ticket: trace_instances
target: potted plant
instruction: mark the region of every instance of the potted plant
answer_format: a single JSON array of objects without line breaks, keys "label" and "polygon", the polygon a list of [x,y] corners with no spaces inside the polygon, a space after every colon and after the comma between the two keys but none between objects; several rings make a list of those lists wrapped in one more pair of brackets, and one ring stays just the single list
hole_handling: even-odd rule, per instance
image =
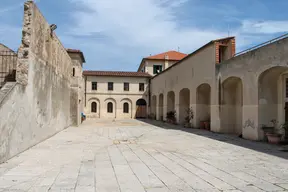
[{"label": "potted plant", "polygon": [[265,136],[267,134],[265,133],[269,133],[273,132],[276,127],[277,121],[274,119],[273,118],[270,122],[270,125],[264,125],[263,124],[262,129],[264,133]]},{"label": "potted plant", "polygon": [[[264,132],[266,131],[265,136],[266,134],[269,143],[274,144],[279,144],[281,140],[282,134],[279,134],[276,127],[277,127],[277,121],[274,119],[273,118],[270,122],[272,123],[273,127],[273,129],[268,129],[268,127],[264,128],[265,131]],[[282,126],[283,128],[283,125]]]},{"label": "potted plant", "polygon": [[200,121],[200,129],[205,129],[205,121]]},{"label": "potted plant", "polygon": [[176,111],[169,111],[168,113],[167,111],[166,118],[168,123],[172,123],[175,124],[176,122]]},{"label": "potted plant", "polygon": [[206,130],[210,130],[210,117],[205,121],[204,122],[204,126]]},{"label": "potted plant", "polygon": [[186,111],[186,113],[187,117],[186,115],[185,120],[184,127],[191,128],[192,127],[191,122],[191,121],[194,117],[194,113],[192,107],[188,108]]},{"label": "potted plant", "polygon": [[284,137],[283,140],[284,138],[283,142],[280,143],[283,144],[287,145],[288,143],[288,122],[284,122],[286,123],[282,124],[281,128],[284,130]]}]

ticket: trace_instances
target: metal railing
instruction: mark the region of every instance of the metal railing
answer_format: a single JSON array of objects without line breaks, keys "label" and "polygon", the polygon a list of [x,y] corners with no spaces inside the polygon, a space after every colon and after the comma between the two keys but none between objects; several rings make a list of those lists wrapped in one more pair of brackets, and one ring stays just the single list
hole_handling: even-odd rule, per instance
[{"label": "metal railing", "polygon": [[234,57],[238,56],[251,51],[259,48],[272,43],[285,38],[288,37],[288,33],[285,34],[276,38],[272,39],[268,41],[255,46],[248,49],[247,49],[235,54]]},{"label": "metal railing", "polygon": [[2,87],[5,83],[6,82],[12,82],[16,81],[16,72],[17,58],[17,54],[11,51],[1,51],[0,54],[0,87]]}]

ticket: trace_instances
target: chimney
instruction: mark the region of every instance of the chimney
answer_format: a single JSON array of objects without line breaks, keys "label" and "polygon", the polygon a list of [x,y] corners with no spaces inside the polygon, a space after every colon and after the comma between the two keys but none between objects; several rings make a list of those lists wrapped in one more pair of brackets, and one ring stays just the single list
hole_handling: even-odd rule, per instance
[{"label": "chimney", "polygon": [[165,60],[169,60],[169,57],[166,53],[165,58]]}]

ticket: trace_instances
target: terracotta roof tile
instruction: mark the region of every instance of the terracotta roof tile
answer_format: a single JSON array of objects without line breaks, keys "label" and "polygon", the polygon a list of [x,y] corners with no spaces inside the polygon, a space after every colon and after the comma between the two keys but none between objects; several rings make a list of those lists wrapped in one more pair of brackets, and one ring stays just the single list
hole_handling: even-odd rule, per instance
[{"label": "terracotta roof tile", "polygon": [[86,76],[111,76],[128,77],[151,77],[151,75],[147,73],[139,72],[134,72],[118,71],[83,71],[83,75]]},{"label": "terracotta roof tile", "polygon": [[187,56],[187,54],[182,53],[175,51],[169,51],[167,52],[166,52],[159,54],[147,57],[144,59],[152,59],[161,60],[165,60],[165,56],[169,56],[167,58],[167,60],[172,60],[176,61],[181,60]]}]

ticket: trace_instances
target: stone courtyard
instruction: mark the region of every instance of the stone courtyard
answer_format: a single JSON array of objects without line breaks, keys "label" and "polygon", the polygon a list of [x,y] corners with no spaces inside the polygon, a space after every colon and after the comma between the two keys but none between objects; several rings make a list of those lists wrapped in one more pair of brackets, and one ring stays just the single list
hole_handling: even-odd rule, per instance
[{"label": "stone courtyard", "polygon": [[113,121],[103,120],[87,121],[78,128],[70,127],[51,138],[35,146],[21,154],[0,165],[0,191],[27,192],[61,191],[94,192],[150,192],[205,191],[209,192],[218,191],[288,191],[288,153],[279,151],[280,147],[241,139],[233,136],[223,135],[196,129],[182,129],[178,127],[158,122],[130,120]]}]

